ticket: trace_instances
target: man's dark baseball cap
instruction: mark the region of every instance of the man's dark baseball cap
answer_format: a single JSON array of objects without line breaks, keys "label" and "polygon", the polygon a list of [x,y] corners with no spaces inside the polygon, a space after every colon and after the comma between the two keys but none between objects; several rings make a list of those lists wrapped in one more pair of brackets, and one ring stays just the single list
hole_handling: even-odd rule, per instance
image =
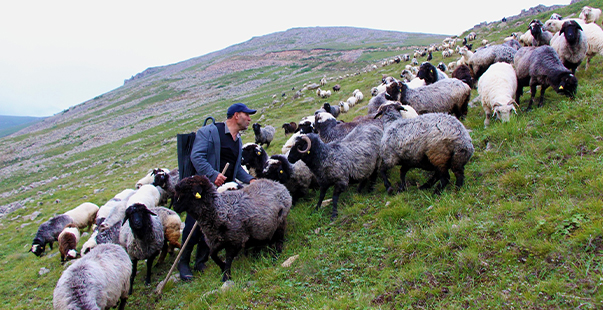
[{"label": "man's dark baseball cap", "polygon": [[228,108],[227,113],[227,117],[230,117],[234,115],[234,113],[239,112],[244,112],[250,114],[255,114],[257,110],[249,109],[245,104],[241,103],[235,103]]}]

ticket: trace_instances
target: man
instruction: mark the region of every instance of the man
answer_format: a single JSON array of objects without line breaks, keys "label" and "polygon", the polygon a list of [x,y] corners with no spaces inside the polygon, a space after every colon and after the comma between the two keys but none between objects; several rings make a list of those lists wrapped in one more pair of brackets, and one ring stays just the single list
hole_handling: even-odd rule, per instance
[{"label": "man", "polygon": [[[251,120],[250,115],[256,113],[256,110],[249,109],[244,103],[235,103],[228,108],[226,122],[211,124],[199,129],[196,134],[190,157],[198,175],[204,175],[218,187],[235,179],[245,183],[250,183],[256,180],[241,167],[242,145],[240,132],[247,129]],[[183,242],[187,239],[189,232],[193,234],[187,245],[182,251],[182,255],[178,264],[181,279],[187,281],[192,279],[193,275],[189,266],[191,254],[195,244],[197,244],[197,252],[194,270],[203,271],[209,255],[209,249],[199,228],[191,232],[196,220],[187,214],[182,237]],[[228,162],[229,166],[224,174],[221,173]]]}]

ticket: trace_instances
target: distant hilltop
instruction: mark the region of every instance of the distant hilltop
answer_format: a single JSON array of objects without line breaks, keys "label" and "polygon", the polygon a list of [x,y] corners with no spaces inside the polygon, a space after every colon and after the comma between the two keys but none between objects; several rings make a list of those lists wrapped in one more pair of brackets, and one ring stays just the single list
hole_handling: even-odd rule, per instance
[{"label": "distant hilltop", "polygon": [[[530,16],[536,15],[541,13],[558,9],[567,6],[565,5],[559,5],[547,6],[540,4],[540,5],[527,9],[522,9],[519,15],[511,16],[510,17],[502,16],[501,19],[506,18],[507,23],[511,22],[515,20]],[[483,22],[474,26],[474,29],[485,27],[494,23],[500,22],[500,20],[492,22]],[[584,0],[572,0],[571,4],[579,2]]]}]

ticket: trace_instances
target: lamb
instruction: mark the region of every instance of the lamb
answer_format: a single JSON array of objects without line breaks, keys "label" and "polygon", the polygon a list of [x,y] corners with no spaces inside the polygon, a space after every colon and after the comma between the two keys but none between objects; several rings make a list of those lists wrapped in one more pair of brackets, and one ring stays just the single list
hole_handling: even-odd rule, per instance
[{"label": "lamb", "polygon": [[537,20],[532,20],[532,21],[529,26],[529,29],[533,37],[532,44],[532,46],[535,46],[550,45],[550,41],[552,37],[552,33],[545,30],[543,30],[543,24],[540,20],[536,19]]},{"label": "lamb", "polygon": [[362,123],[371,123],[376,126],[381,126],[381,122],[370,119],[363,121],[355,121],[342,123],[338,123],[336,119],[330,114],[325,112],[320,113],[316,114],[316,118],[315,126],[316,130],[320,137],[323,142],[327,143],[341,140],[351,132],[354,128]]},{"label": "lamb", "polygon": [[494,63],[499,62],[513,63],[514,56],[517,51],[513,48],[504,44],[499,45],[492,45],[488,47],[482,48],[477,50],[469,60],[468,65],[473,73],[474,80],[478,80],[481,75],[487,70],[490,65]]},{"label": "lamb", "polygon": [[599,18],[601,14],[601,10],[597,8],[593,8],[588,6],[584,6],[581,11],[579,18],[585,21],[587,24],[596,22]]},{"label": "lamb", "polygon": [[132,273],[130,279],[130,287],[129,294],[132,293],[134,279],[137,271],[137,265],[139,260],[147,260],[147,272],[145,280],[145,285],[150,285],[151,281],[151,271],[154,259],[157,257],[164,244],[164,228],[158,216],[147,208],[144,204],[136,203],[126,208],[126,215],[120,231],[119,240],[120,245],[125,248],[132,262]]},{"label": "lamb", "polygon": [[173,204],[174,188],[177,183],[180,179],[179,173],[179,169],[175,168],[166,173],[162,171],[156,174],[154,180],[153,185],[162,189],[166,192],[165,193],[159,203],[161,205],[165,205],[167,202],[167,198],[171,199],[170,208]]},{"label": "lamb", "polygon": [[[581,27],[583,31],[583,34],[586,38],[588,48],[586,53],[587,63],[586,61],[585,71],[587,71],[590,63],[591,58],[598,54],[603,56],[603,30],[597,25],[593,23],[589,24],[584,23],[581,19],[571,19],[578,23]],[[567,20],[549,20],[545,23],[545,27],[552,32],[560,31],[563,25]]]},{"label": "lamb", "polygon": [[99,209],[99,208],[95,203],[86,202],[81,204],[77,207],[71,210],[64,213],[64,214],[69,216],[73,219],[72,223],[76,225],[80,229],[87,227],[89,231],[96,219],[96,215]]},{"label": "lamb", "polygon": [[461,122],[453,117],[442,113],[432,113],[421,115],[415,118],[407,119],[402,119],[399,111],[404,108],[397,102],[390,102],[380,107],[376,117],[381,116],[384,126],[384,132],[381,140],[379,152],[382,159],[380,174],[384,181],[385,187],[390,195],[394,191],[387,177],[387,171],[396,165],[400,165],[400,184],[397,191],[404,191],[406,187],[405,174],[412,168],[419,168],[430,171],[435,171],[432,177],[420,188],[425,189],[430,188],[440,181],[434,192],[438,194],[448,185],[450,177],[447,170],[452,170],[456,178],[456,185],[459,189],[464,184],[464,167],[475,151],[469,134]]},{"label": "lamb", "polygon": [[574,20],[564,22],[560,31],[553,36],[550,44],[560,57],[564,66],[569,69],[575,74],[576,69],[585,57],[588,49],[588,46],[586,38],[583,34],[582,27]]},{"label": "lamb", "polygon": [[346,101],[340,101],[339,104],[341,113],[346,113],[348,112],[350,107],[349,108],[349,103]]},{"label": "lamb", "polygon": [[470,88],[474,88],[474,81],[471,75],[471,71],[469,67],[468,66],[463,64],[456,68],[453,72],[451,76],[467,84]]},{"label": "lamb", "polygon": [[531,109],[538,85],[541,85],[541,93],[539,101],[539,107],[543,106],[544,92],[550,85],[558,93],[573,98],[577,89],[578,81],[574,74],[568,69],[564,67],[559,57],[553,48],[549,46],[541,46],[539,47],[524,47],[519,50],[515,56],[514,66],[516,70],[517,80],[518,82],[515,100],[518,104],[523,91],[523,86],[530,86],[531,90],[531,96],[527,110]]},{"label": "lamb", "polygon": [[132,265],[127,253],[121,246],[114,244],[103,244],[94,249],[90,254],[80,259],[67,268],[62,274],[54,290],[53,297],[53,309],[107,309],[116,307],[119,301],[119,309],[124,310],[130,288],[129,279],[132,273]]},{"label": "lamb", "polygon": [[289,162],[294,163],[300,160],[304,162],[316,177],[320,188],[320,194],[316,207],[317,211],[322,203],[328,189],[334,185],[331,218],[333,221],[338,215],[337,205],[340,194],[345,191],[351,181],[360,181],[358,191],[362,190],[367,181],[370,181],[369,190],[371,190],[376,180],[379,160],[378,150],[383,130],[373,125],[364,125],[355,127],[343,140],[329,143],[324,143],[317,134],[309,134],[298,137],[288,157]]},{"label": "lamb", "polygon": [[406,84],[400,82],[389,85],[385,97],[388,100],[394,100],[413,107],[419,115],[427,113],[438,112],[454,114],[459,119],[467,114],[468,110],[468,104],[470,97],[471,89],[468,85],[457,79],[443,79],[433,84],[415,89],[409,89]]},{"label": "lamb", "polygon": [[[240,190],[229,191],[219,194],[209,180],[204,176],[195,175],[181,180],[176,187],[176,201],[174,205],[174,210],[181,212],[185,211],[198,221],[210,249],[210,256],[223,271],[222,282],[231,279],[231,264],[241,249],[251,246],[270,244],[274,246],[277,252],[282,252],[287,217],[292,204],[292,198],[285,186],[275,181],[264,179],[259,179]],[[226,262],[222,261],[217,255],[223,248],[226,252]]]},{"label": "lamb", "polygon": [[60,256],[61,256],[61,263],[64,263],[68,259],[75,259],[77,256],[76,246],[79,241],[80,237],[80,233],[78,227],[72,223],[67,225],[59,235],[58,239]]},{"label": "lamb", "polygon": [[255,136],[255,143],[260,145],[267,144],[266,148],[268,148],[274,137],[275,129],[274,127],[269,125],[263,128],[260,127],[262,126],[258,123],[254,123],[252,126]]},{"label": "lamb", "polygon": [[512,65],[505,63],[494,63],[482,76],[478,82],[478,92],[482,102],[482,106],[486,115],[484,122],[484,126],[488,126],[492,115],[499,117],[502,122],[508,122],[512,111],[516,113],[514,95],[517,89],[517,80],[515,71]]},{"label": "lamb", "polygon": [[294,133],[297,129],[297,123],[293,122],[289,122],[291,123],[284,123],[282,126],[283,130],[284,128],[285,136],[286,136],[291,133]]},{"label": "lamb", "polygon": [[245,166],[249,172],[249,174],[257,178],[263,178],[262,172],[264,165],[268,159],[268,155],[264,149],[260,145],[253,143],[246,143],[242,148],[241,165]]},{"label": "lamb", "polygon": [[181,245],[179,241],[181,236],[181,228],[182,222],[179,215],[175,212],[167,208],[163,207],[156,207],[148,209],[152,212],[156,214],[160,218],[164,231],[164,242],[162,250],[157,262],[157,264],[163,263],[168,252],[169,253],[173,253],[175,248],[181,248]]},{"label": "lamb", "polygon": [[150,169],[148,173],[142,178],[138,181],[136,183],[135,188],[138,189],[143,185],[153,183],[155,174],[160,171],[165,171],[166,173],[170,170],[166,168],[156,168],[154,169]]},{"label": "lamb", "polygon": [[40,225],[34,238],[32,244],[30,251],[39,257],[44,253],[47,243],[52,251],[53,248],[53,242],[58,241],[58,237],[66,225],[73,223],[73,219],[69,216],[64,214],[62,214],[51,218],[47,221]]},{"label": "lamb", "polygon": [[317,184],[316,178],[303,161],[299,161],[294,164],[289,163],[286,156],[282,155],[272,155],[265,165],[263,172],[264,177],[267,179],[273,180],[285,185],[292,197],[292,205],[295,205],[298,200],[304,197],[308,194],[309,188],[313,187],[313,184]]}]

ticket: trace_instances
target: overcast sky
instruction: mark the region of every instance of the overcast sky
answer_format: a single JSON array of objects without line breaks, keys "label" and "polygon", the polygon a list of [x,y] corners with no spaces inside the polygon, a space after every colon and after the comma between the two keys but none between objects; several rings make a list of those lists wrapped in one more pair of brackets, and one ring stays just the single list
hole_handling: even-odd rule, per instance
[{"label": "overcast sky", "polygon": [[396,31],[457,35],[483,21],[496,21],[537,5],[569,4],[570,0],[518,0],[496,1],[460,0],[398,1],[340,1],[336,2],[307,0],[297,1],[215,1],[127,1],[64,1],[4,1],[0,6],[0,115],[49,116],[121,86],[124,80],[150,67],[172,64],[225,48],[252,38],[297,27],[334,26],[347,26]]}]

